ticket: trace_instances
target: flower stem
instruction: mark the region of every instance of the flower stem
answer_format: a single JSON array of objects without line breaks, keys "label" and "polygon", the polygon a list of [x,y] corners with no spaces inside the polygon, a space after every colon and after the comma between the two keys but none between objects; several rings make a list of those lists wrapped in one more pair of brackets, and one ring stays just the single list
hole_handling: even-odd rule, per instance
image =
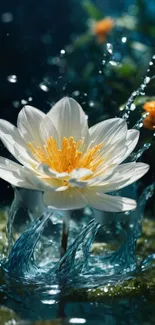
[{"label": "flower stem", "polygon": [[70,214],[70,213],[67,211],[65,212],[68,212],[68,213],[64,215],[63,219],[62,232],[61,243],[60,252],[60,256],[61,258],[65,255],[67,248],[68,241],[69,231]]}]

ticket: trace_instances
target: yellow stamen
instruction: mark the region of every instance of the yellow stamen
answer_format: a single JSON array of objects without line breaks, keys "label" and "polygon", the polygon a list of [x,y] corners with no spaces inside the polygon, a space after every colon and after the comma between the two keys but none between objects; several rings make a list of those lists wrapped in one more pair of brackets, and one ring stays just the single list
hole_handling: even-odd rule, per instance
[{"label": "yellow stamen", "polygon": [[81,145],[83,145],[83,139],[76,142],[72,136],[69,139],[65,137],[62,140],[61,148],[60,149],[55,141],[51,135],[46,141],[45,145],[42,147],[33,142],[33,143],[29,142],[28,145],[32,153],[36,160],[40,163],[47,164],[51,168],[58,172],[70,172],[77,168],[86,168],[94,172],[97,168],[103,161],[103,158],[100,157],[100,149],[103,144],[101,143],[89,149],[84,153],[80,149]]}]

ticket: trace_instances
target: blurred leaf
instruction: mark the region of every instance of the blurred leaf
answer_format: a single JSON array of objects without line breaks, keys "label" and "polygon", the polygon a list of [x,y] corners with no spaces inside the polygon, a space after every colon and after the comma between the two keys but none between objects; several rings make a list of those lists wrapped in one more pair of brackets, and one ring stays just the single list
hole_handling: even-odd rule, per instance
[{"label": "blurred leaf", "polygon": [[89,16],[90,17],[96,20],[99,20],[104,18],[104,16],[102,12],[89,0],[85,0],[82,5],[85,10]]},{"label": "blurred leaf", "polygon": [[148,32],[150,35],[150,36],[154,37],[155,35],[155,26],[148,26],[149,28],[148,27]]},{"label": "blurred leaf", "polygon": [[149,51],[149,47],[146,45],[140,42],[134,41],[133,40],[130,44],[130,47],[134,49],[135,50],[142,52],[144,52]]},{"label": "blurred leaf", "polygon": [[94,63],[90,62],[86,65],[86,66],[84,70],[82,75],[85,80],[88,79],[94,68]]},{"label": "blurred leaf", "polygon": [[129,30],[134,30],[134,31],[136,30],[137,22],[137,18],[135,16],[131,16],[127,14],[124,14],[123,16],[116,19],[115,21],[117,26],[125,28]]},{"label": "blurred leaf", "polygon": [[86,34],[83,34],[74,40],[72,45],[75,47],[80,47],[84,45],[90,41],[92,40],[92,34],[88,33],[84,33]]},{"label": "blurred leaf", "polygon": [[113,68],[119,75],[121,77],[125,78],[133,76],[133,75],[137,68],[133,61],[128,59],[127,60],[123,60],[125,61],[120,65],[114,66]]}]

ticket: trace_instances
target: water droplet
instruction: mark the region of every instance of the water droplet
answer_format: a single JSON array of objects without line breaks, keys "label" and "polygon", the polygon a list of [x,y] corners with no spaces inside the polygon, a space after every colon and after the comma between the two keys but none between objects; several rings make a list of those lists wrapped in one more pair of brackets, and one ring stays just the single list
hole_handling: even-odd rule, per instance
[{"label": "water droplet", "polygon": [[40,89],[44,91],[44,92],[48,92],[49,90],[49,89],[45,84],[41,83],[39,85]]},{"label": "water droplet", "polygon": [[109,61],[109,64],[113,66],[117,66],[117,62],[113,61]]},{"label": "water droplet", "polygon": [[126,43],[127,39],[127,37],[122,37],[121,41],[122,39],[122,43]]},{"label": "water droplet", "polygon": [[17,76],[15,75],[9,75],[7,78],[8,81],[12,83],[16,83],[17,81]]},{"label": "water droplet", "polygon": [[13,19],[13,14],[10,12],[6,12],[2,14],[1,17],[1,21],[4,23],[10,23]]},{"label": "water droplet", "polygon": [[92,101],[90,101],[89,104],[90,107],[94,107],[94,102]]},{"label": "water droplet", "polygon": [[145,79],[145,83],[148,84],[150,82],[151,78],[147,76]]},{"label": "water droplet", "polygon": [[34,98],[30,97],[29,96],[28,101],[32,101],[33,99]]},{"label": "water droplet", "polygon": [[135,110],[136,106],[134,103],[132,103],[130,109],[131,111]]},{"label": "water droplet", "polygon": [[107,48],[107,50],[111,55],[113,52],[113,48],[112,44],[108,43],[106,44]]},{"label": "water droplet", "polygon": [[27,104],[27,100],[23,99],[21,101],[22,106],[23,105]]},{"label": "water droplet", "polygon": [[18,101],[13,101],[12,103],[15,108],[18,108],[20,106],[20,102]]},{"label": "water droplet", "polygon": [[106,287],[104,287],[103,290],[104,292],[108,292],[108,288]]},{"label": "water droplet", "polygon": [[79,96],[80,93],[79,90],[74,90],[76,91],[73,91],[72,95],[73,93],[73,96]]},{"label": "water droplet", "polygon": [[65,54],[65,50],[63,49],[59,52],[63,55]]}]

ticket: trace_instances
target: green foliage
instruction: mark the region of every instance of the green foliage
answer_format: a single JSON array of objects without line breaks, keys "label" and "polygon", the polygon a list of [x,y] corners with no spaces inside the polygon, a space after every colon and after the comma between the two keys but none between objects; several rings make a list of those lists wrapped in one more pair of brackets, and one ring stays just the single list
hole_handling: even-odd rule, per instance
[{"label": "green foliage", "polygon": [[83,7],[87,13],[90,19],[91,18],[95,20],[99,20],[104,18],[104,16],[102,12],[89,0],[85,0],[85,2],[84,0],[82,4],[83,6]]}]

